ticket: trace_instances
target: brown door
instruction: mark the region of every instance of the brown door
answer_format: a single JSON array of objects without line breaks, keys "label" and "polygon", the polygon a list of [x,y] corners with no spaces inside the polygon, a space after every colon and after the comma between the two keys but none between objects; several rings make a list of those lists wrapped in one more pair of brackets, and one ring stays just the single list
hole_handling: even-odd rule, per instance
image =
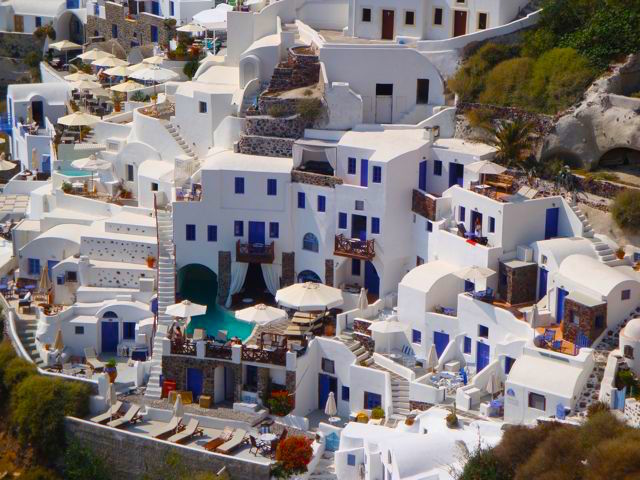
[{"label": "brown door", "polygon": [[14,15],[14,31],[17,32],[23,32],[24,30],[24,21],[23,16],[19,15]]},{"label": "brown door", "polygon": [[454,37],[460,36],[466,34],[467,16],[467,11],[454,10]]},{"label": "brown door", "polygon": [[382,39],[390,40],[394,39],[394,10],[382,10]]}]

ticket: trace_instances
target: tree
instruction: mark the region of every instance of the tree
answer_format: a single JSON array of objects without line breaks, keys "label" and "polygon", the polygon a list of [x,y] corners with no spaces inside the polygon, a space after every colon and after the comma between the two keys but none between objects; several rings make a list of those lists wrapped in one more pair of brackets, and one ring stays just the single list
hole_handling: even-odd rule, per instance
[{"label": "tree", "polygon": [[635,231],[640,230],[640,190],[636,189],[625,189],[615,197],[611,210],[613,218],[618,226],[624,230]]},{"label": "tree", "polygon": [[199,67],[199,64],[197,60],[190,60],[184,65],[183,70],[184,74],[191,80],[196,73]]},{"label": "tree", "polygon": [[288,437],[278,444],[276,452],[276,464],[273,468],[273,475],[277,478],[289,478],[293,475],[305,473],[313,455],[313,450],[311,446],[313,442],[310,438],[300,435],[296,435]]},{"label": "tree", "polygon": [[59,480],[59,477],[53,471],[42,467],[37,466],[31,468],[24,473],[18,477],[22,480]]},{"label": "tree", "polygon": [[518,118],[512,121],[502,120],[496,128],[492,127],[489,131],[491,137],[488,142],[497,149],[496,160],[500,163],[508,167],[520,167],[531,148],[529,137],[532,131],[532,124]]},{"label": "tree", "polygon": [[21,358],[17,357],[14,358],[7,364],[2,381],[7,392],[11,392],[16,386],[29,376],[37,374],[37,370],[34,364]]},{"label": "tree", "polygon": [[91,449],[76,442],[72,442],[68,447],[64,456],[64,474],[65,480],[83,480],[87,479],[98,480],[107,480],[109,479],[103,459],[95,454]]}]

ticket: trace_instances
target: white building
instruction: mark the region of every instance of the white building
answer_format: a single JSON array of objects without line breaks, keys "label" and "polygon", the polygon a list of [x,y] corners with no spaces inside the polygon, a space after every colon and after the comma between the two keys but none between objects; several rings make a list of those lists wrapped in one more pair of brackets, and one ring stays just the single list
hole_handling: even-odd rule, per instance
[{"label": "white building", "polygon": [[70,40],[79,44],[84,44],[84,25],[86,18],[86,0],[7,0],[0,5],[0,30],[11,32],[31,34],[39,27],[50,23],[56,31],[56,40]]}]

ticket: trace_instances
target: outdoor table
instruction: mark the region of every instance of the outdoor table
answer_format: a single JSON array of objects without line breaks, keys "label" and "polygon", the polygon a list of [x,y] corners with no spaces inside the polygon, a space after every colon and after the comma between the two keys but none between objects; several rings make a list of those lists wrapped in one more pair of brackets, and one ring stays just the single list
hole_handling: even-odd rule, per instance
[{"label": "outdoor table", "polygon": [[83,189],[84,184],[81,182],[75,182],[72,184],[72,188],[77,191],[81,192]]},{"label": "outdoor table", "polygon": [[277,438],[277,437],[275,434],[271,433],[264,433],[259,436],[260,441],[261,441],[265,443],[269,443]]}]

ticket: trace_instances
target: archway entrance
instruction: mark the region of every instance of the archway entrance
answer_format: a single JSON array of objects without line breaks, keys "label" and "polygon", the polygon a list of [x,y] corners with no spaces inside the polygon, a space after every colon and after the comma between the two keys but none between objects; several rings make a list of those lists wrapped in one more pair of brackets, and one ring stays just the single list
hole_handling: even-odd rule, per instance
[{"label": "archway entrance", "polygon": [[178,269],[177,287],[178,295],[183,299],[187,299],[195,303],[211,306],[216,304],[218,284],[216,273],[204,265],[198,264],[190,264]]},{"label": "archway entrance", "polygon": [[83,21],[74,13],[70,11],[67,11],[58,18],[56,31],[57,33],[57,40],[69,40],[80,45],[85,44],[85,35]]},{"label": "archway entrance", "polygon": [[597,165],[601,168],[626,167],[635,167],[636,170],[640,170],[640,150],[637,150],[629,148],[615,148],[602,155]]}]

